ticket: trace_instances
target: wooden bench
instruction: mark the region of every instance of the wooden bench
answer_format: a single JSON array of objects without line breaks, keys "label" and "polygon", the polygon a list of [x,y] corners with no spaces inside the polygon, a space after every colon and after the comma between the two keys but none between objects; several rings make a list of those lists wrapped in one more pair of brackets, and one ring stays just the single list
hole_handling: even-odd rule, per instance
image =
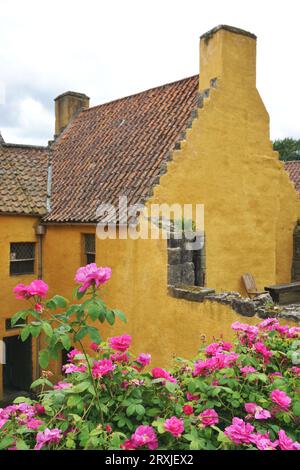
[{"label": "wooden bench", "polygon": [[266,293],[264,292],[259,292],[256,285],[253,275],[250,273],[244,273],[246,274],[242,275],[242,279],[249,298],[255,297],[261,294]]},{"label": "wooden bench", "polygon": [[292,303],[300,303],[300,282],[295,282],[291,283],[278,285],[265,286],[265,290],[269,292],[274,302],[282,305]]}]

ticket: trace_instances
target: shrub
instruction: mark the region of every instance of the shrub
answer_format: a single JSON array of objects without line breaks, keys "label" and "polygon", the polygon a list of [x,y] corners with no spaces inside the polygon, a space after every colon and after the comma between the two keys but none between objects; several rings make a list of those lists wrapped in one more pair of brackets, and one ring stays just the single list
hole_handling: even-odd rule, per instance
[{"label": "shrub", "polygon": [[[20,318],[28,320],[20,335],[24,341],[30,334],[36,337],[43,333],[47,346],[40,354],[40,364],[45,370],[51,358],[57,359],[58,352],[64,348],[68,350],[68,362],[63,368],[65,377],[53,386],[50,380],[51,373],[44,370],[42,376],[31,385],[33,389],[40,389],[36,400],[20,397],[11,405],[0,410],[0,449],[158,449],[203,449],[300,450],[299,437],[300,406],[299,393],[299,327],[280,326],[278,319],[270,318],[254,326],[237,322],[232,325],[238,336],[234,345],[221,340],[202,348],[194,361],[177,358],[171,372],[158,367],[147,370],[152,357],[146,353],[135,356],[129,352],[131,337],[126,334],[112,337],[106,342],[101,341],[97,326],[91,326],[91,322],[102,323],[106,320],[113,325],[116,316],[126,321],[124,314],[116,309],[110,310],[99,296],[99,287],[110,279],[110,268],[98,268],[94,263],[78,270],[75,280],[82,285],[73,292],[78,302],[85,296],[87,300],[69,306],[67,300],[57,295],[45,302],[48,286],[39,280],[29,286],[18,285],[15,292],[18,297],[28,299],[32,304],[32,308],[17,313],[12,320],[15,325]],[[89,335],[92,342],[89,349],[85,348],[82,339]]]}]

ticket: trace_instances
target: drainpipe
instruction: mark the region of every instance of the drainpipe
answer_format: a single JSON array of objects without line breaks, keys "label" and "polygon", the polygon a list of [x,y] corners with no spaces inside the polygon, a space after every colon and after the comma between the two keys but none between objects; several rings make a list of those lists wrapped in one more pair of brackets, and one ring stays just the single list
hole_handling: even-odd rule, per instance
[{"label": "drainpipe", "polygon": [[[40,224],[36,226],[35,232],[37,237],[38,255],[38,267],[37,271],[38,275],[38,279],[42,279],[43,275],[43,259],[42,255],[43,241],[43,237],[46,231],[46,227]],[[40,338],[39,336],[36,340],[36,366],[35,371],[36,379],[40,377],[39,355],[40,347]]]}]

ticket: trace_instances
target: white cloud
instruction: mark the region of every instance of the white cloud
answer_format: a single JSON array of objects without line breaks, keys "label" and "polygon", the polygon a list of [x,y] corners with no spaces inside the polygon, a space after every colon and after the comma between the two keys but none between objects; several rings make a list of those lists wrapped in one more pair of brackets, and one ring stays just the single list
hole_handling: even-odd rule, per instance
[{"label": "white cloud", "polygon": [[[296,0],[275,0],[271,2],[258,0],[214,0],[213,4],[202,0],[111,0],[107,2],[96,0],[63,0],[1,0],[0,56],[1,78],[6,87],[6,105],[0,105],[0,127],[6,140],[46,143],[53,136],[54,118],[53,97],[69,89],[89,94],[93,105],[197,73],[199,61],[198,54],[198,43],[200,34],[221,23],[234,25],[254,32],[258,37],[258,62],[257,81],[259,90],[270,114],[271,122],[271,134],[273,138],[289,135],[300,138],[300,130],[297,104],[300,100],[300,90],[294,85],[300,75],[300,63],[297,59],[297,49],[299,49],[298,9]],[[40,102],[40,109],[33,102]],[[27,116],[32,111],[32,117]]]}]

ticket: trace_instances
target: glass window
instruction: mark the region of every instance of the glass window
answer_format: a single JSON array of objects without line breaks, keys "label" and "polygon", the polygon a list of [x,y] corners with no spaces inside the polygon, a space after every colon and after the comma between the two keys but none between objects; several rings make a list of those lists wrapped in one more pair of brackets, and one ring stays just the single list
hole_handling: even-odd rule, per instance
[{"label": "glass window", "polygon": [[93,234],[84,234],[84,256],[86,264],[94,263],[95,261],[95,235]]},{"label": "glass window", "polygon": [[35,243],[10,243],[10,275],[15,275],[34,274],[35,256]]}]

